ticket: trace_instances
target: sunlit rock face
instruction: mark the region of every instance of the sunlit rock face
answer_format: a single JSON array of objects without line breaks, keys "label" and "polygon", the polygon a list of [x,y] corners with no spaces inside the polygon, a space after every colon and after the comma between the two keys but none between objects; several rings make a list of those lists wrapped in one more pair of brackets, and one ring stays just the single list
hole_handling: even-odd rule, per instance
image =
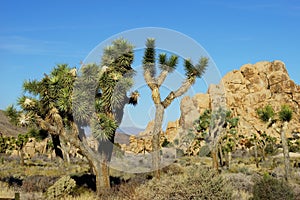
[{"label": "sunlit rock face", "polygon": [[[246,64],[240,67],[240,69],[231,71],[224,76],[218,85],[210,85],[206,94],[197,94],[193,97],[184,97],[181,102],[180,107],[181,115],[179,119],[174,122],[169,122],[166,131],[162,135],[163,139],[173,142],[181,137],[185,132],[193,127],[193,123],[205,109],[215,109],[219,106],[225,107],[227,110],[231,110],[234,116],[239,117],[238,133],[246,137],[254,133],[266,131],[266,125],[259,120],[257,115],[256,110],[269,104],[274,108],[275,112],[278,112],[284,104],[289,105],[293,111],[293,118],[288,127],[287,133],[287,137],[292,137],[293,134],[300,133],[300,85],[295,84],[290,78],[284,63],[280,61],[276,61],[270,62],[265,61],[252,64]],[[134,135],[129,146],[137,146],[133,148],[128,149],[137,149],[135,152],[142,150],[142,146],[138,147],[139,145],[147,146],[146,150],[151,150],[151,137],[147,135],[144,141],[139,143]],[[279,134],[273,128],[268,128],[267,133],[279,138]],[[145,135],[145,133],[150,133],[154,122],[150,122],[146,130],[140,136]]]}]

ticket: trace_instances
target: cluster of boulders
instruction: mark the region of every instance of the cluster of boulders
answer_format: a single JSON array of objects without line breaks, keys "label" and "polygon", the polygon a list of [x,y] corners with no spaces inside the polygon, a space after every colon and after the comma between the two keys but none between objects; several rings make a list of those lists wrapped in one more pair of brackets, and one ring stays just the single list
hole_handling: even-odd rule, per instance
[{"label": "cluster of boulders", "polygon": [[[279,111],[282,105],[287,105],[291,107],[293,111],[293,118],[288,127],[287,133],[287,137],[290,138],[300,134],[300,86],[290,79],[284,63],[280,61],[269,62],[265,61],[254,64],[248,64],[244,65],[238,70],[234,70],[228,73],[223,77],[218,85],[210,85],[207,94],[197,94],[193,97],[186,96],[182,100],[180,106],[181,115],[179,119],[174,122],[169,122],[167,126],[166,131],[162,133],[161,142],[166,140],[172,143],[176,140],[180,140],[193,126],[194,122],[204,110],[209,109],[213,110],[220,106],[232,112],[233,117],[239,117],[238,133],[245,136],[245,138],[249,137],[254,133],[266,131],[266,125],[260,121],[257,115],[257,109],[261,108],[269,104],[274,108],[275,112]],[[145,131],[135,136],[131,136],[129,145],[124,145],[122,148],[127,151],[131,151],[135,153],[140,153],[144,151],[151,151],[151,132],[153,128],[153,122],[150,122]],[[281,136],[272,128],[267,131],[271,136],[279,138]],[[187,150],[187,146],[182,148]],[[242,141],[245,143],[245,139]]]}]

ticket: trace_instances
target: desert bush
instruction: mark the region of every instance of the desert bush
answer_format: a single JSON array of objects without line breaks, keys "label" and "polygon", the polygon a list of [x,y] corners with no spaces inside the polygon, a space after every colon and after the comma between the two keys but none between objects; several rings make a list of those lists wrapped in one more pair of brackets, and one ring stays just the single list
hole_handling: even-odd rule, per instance
[{"label": "desert bush", "polygon": [[54,184],[57,179],[56,177],[50,177],[39,175],[33,175],[35,176],[30,176],[26,178],[23,180],[22,189],[27,192],[45,192],[48,188],[49,187]]},{"label": "desert bush", "polygon": [[172,175],[182,174],[184,172],[183,168],[178,164],[174,163],[172,164],[171,164],[163,168],[162,167],[162,172],[167,174]]},{"label": "desert bush", "polygon": [[240,190],[235,190],[233,191],[232,200],[247,200],[251,199],[252,195],[252,192],[248,192],[243,190],[239,191]]},{"label": "desert bush", "polygon": [[292,182],[290,182],[290,185],[293,190],[294,194],[294,196],[295,198],[293,199],[298,199],[296,200],[300,199],[300,185],[296,183]]},{"label": "desert bush", "polygon": [[232,189],[231,184],[227,183],[225,179],[214,171],[206,168],[200,167],[192,168],[184,174],[175,175],[171,176],[170,175],[164,176],[159,180],[154,179],[141,186],[136,189],[135,194],[136,196],[132,197],[132,199],[147,199],[156,200],[167,199],[171,200],[200,199],[211,199],[215,200],[222,199],[231,199],[232,193]]},{"label": "desert bush", "polygon": [[294,197],[294,193],[292,189],[287,182],[283,181],[283,179],[279,180],[268,175],[264,175],[263,178],[257,179],[253,187],[253,200],[275,200],[279,199],[284,200],[290,200],[295,199]]},{"label": "desert bush", "polygon": [[57,181],[51,186],[47,189],[46,194],[47,199],[57,199],[62,198],[68,195],[73,191],[76,186],[76,182],[69,176],[64,176]]},{"label": "desert bush", "polygon": [[252,189],[254,184],[252,180],[251,181],[251,176],[247,175],[243,173],[230,173],[225,175],[227,180],[228,180],[235,190],[242,191],[242,190],[246,191],[250,193],[252,192]]}]

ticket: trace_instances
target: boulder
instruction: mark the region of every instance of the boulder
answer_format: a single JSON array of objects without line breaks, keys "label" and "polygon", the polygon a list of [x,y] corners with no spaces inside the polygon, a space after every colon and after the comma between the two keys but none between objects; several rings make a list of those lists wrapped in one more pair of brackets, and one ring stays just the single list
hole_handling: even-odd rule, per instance
[{"label": "boulder", "polygon": [[[186,96],[182,98],[180,105],[181,114],[179,120],[173,122],[169,122],[165,134],[161,136],[171,142],[179,141],[186,136],[193,127],[193,123],[205,109],[210,109],[215,110],[221,107],[232,111],[234,117],[239,117],[238,133],[246,138],[250,136],[254,133],[262,132],[266,131],[270,135],[278,138],[278,143],[280,140],[280,134],[273,128],[267,129],[266,125],[259,120],[256,111],[257,109],[269,104],[272,105],[276,112],[280,111],[281,106],[285,104],[289,105],[293,111],[293,118],[288,127],[287,134],[288,137],[292,136],[292,133],[300,133],[300,86],[291,80],[283,62],[279,61],[268,62],[267,60],[253,64],[248,64],[244,65],[238,70],[234,70],[226,74],[221,80],[219,84],[209,86],[207,93],[203,94],[197,94],[193,97]],[[150,135],[153,128],[153,122],[150,122],[144,132],[138,135]],[[184,152],[188,149],[187,145],[182,143],[176,147],[184,148]],[[151,149],[151,142],[146,143],[150,145],[147,148]],[[279,127],[279,122],[272,125]],[[131,142],[138,143],[135,139]],[[150,137],[147,141],[151,141]],[[134,148],[140,149],[138,146]]]}]

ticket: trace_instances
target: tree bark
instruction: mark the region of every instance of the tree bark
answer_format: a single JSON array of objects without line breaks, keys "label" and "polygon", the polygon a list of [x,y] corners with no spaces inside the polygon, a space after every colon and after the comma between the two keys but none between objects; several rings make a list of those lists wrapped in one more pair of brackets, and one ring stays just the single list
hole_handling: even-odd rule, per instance
[{"label": "tree bark", "polygon": [[94,151],[88,144],[86,140],[86,138],[82,129],[75,124],[74,122],[71,124],[72,130],[68,131],[68,132],[64,129],[59,129],[59,130],[53,125],[40,118],[38,118],[38,122],[42,124],[43,128],[44,129],[49,131],[50,133],[61,136],[63,140],[70,142],[70,144],[74,145],[75,147],[79,148],[82,153],[87,159],[88,161],[92,166],[94,170],[96,178],[96,185],[97,195],[99,196],[104,192],[108,189],[107,188],[104,181],[102,180],[105,180],[103,176],[104,176],[101,169],[101,156]]},{"label": "tree bark", "polygon": [[255,141],[254,144],[254,149],[255,153],[254,151],[255,155],[255,159],[256,167],[259,168],[258,158],[257,147],[257,141]]},{"label": "tree bark", "polygon": [[63,159],[65,163],[65,159],[69,165],[71,161],[70,160],[69,151],[69,147],[67,147],[67,143],[66,145],[64,141],[63,141],[59,144],[61,145],[56,148],[59,148],[61,150],[62,154],[64,159]]},{"label": "tree bark", "polygon": [[51,137],[54,148],[55,154],[56,156],[61,158],[62,160],[63,158],[63,154],[60,148],[59,147],[61,146],[60,142],[59,135],[57,135],[51,134]]},{"label": "tree bark", "polygon": [[225,161],[226,159],[225,164],[228,170],[230,168],[231,154],[231,152],[226,152],[225,155]]},{"label": "tree bark", "polygon": [[266,160],[265,149],[266,148],[265,145],[263,145],[262,150],[262,160],[265,161]]},{"label": "tree bark", "polygon": [[283,122],[283,125],[282,125],[280,133],[281,133],[281,138],[283,150],[284,161],[285,169],[285,178],[287,182],[289,179],[289,173],[290,169],[289,162],[289,151],[287,142],[285,133],[287,128],[288,122]]},{"label": "tree bark", "polygon": [[219,150],[220,160],[220,165],[221,167],[224,166],[223,155],[222,149],[222,145],[221,144],[217,145],[219,146]]},{"label": "tree bark", "polygon": [[102,172],[103,182],[105,188],[109,188],[111,187],[110,184],[109,172],[108,161],[105,155],[102,155],[103,158],[101,162],[101,168]]},{"label": "tree bark", "polygon": [[105,187],[104,182],[102,176],[103,178],[103,174],[100,166],[100,162],[99,162],[95,160],[93,161],[91,161],[92,167],[93,167],[96,178],[96,192],[98,197],[102,195],[105,191]]},{"label": "tree bark", "polygon": [[212,163],[212,167],[217,171],[218,171],[219,165],[218,164],[217,149],[216,147],[213,147],[211,151]]},{"label": "tree bark", "polygon": [[163,119],[164,111],[164,107],[160,104],[156,104],[156,110],[154,126],[153,132],[152,145],[152,167],[154,172],[154,176],[158,179],[160,178],[160,135]]},{"label": "tree bark", "polygon": [[23,166],[24,166],[25,162],[24,164],[24,152],[22,148],[19,150],[20,160],[20,165]]}]

